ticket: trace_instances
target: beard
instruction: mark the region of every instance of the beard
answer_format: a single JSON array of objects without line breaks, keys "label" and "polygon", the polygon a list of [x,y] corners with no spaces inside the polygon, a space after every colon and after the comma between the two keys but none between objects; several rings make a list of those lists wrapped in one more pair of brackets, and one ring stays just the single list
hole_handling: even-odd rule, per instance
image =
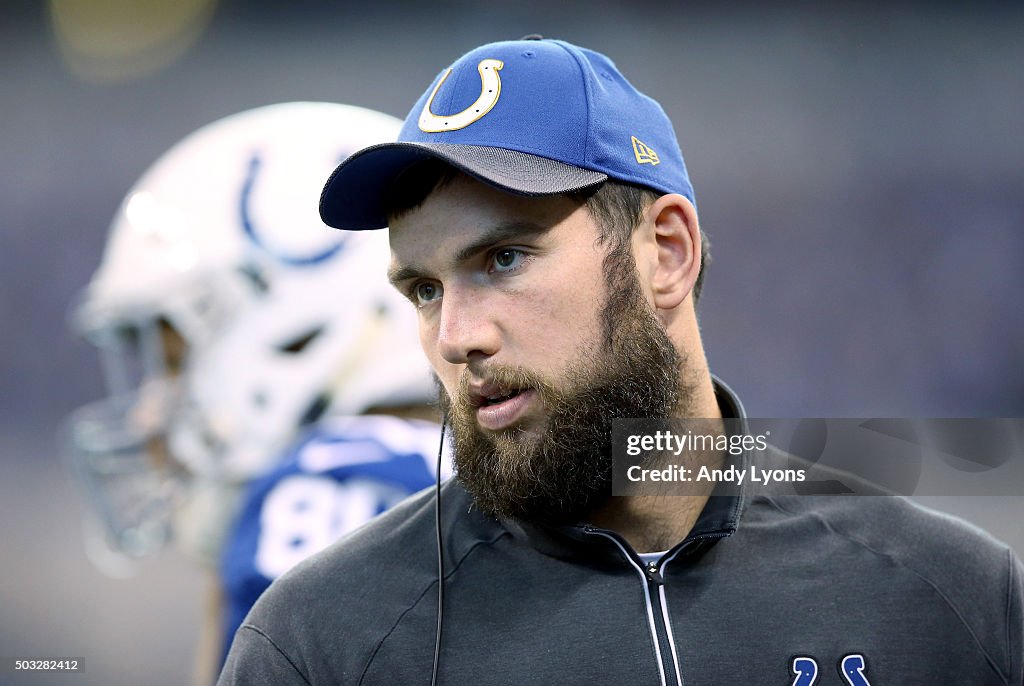
[{"label": "beard", "polygon": [[610,287],[601,313],[601,339],[579,351],[561,380],[550,380],[521,367],[495,366],[485,368],[487,381],[502,387],[536,391],[544,416],[544,424],[538,433],[515,427],[495,432],[482,430],[475,417],[476,407],[470,402],[469,374],[464,372],[454,401],[438,382],[439,403],[452,429],[456,478],[471,493],[478,508],[494,516],[528,522],[553,524],[578,522],[611,496],[612,470],[611,439],[613,419],[669,417],[693,396],[693,386],[684,384],[680,374],[686,362],[643,296],[632,256],[626,247],[613,249],[604,261]]}]

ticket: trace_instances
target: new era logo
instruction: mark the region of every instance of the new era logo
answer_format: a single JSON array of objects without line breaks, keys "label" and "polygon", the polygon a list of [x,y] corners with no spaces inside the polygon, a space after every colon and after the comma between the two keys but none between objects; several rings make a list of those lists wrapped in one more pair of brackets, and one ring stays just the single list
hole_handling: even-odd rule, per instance
[{"label": "new era logo", "polygon": [[642,164],[646,163],[656,165],[661,162],[656,152],[649,147],[634,136],[631,136],[633,150],[638,163]]}]

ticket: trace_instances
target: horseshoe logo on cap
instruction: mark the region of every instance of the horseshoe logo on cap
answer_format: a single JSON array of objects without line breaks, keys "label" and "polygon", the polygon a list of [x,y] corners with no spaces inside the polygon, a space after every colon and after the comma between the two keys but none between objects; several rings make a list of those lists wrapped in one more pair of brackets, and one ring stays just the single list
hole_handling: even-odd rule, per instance
[{"label": "horseshoe logo on cap", "polygon": [[484,59],[477,66],[481,81],[481,93],[474,103],[458,113],[447,115],[437,115],[430,110],[436,94],[452,72],[451,67],[446,70],[431,93],[420,115],[418,125],[422,131],[431,133],[462,129],[477,121],[489,112],[497,102],[501,91],[501,82],[499,72],[504,66],[502,61],[494,59]]}]

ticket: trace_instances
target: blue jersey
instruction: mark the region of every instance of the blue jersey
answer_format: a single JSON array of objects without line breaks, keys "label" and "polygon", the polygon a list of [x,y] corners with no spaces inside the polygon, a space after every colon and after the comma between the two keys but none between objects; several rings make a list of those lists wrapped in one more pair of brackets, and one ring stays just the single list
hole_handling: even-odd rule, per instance
[{"label": "blue jersey", "polygon": [[[235,525],[225,546],[221,570],[224,598],[225,656],[235,632],[256,600],[275,578],[411,494],[434,484],[441,427],[428,422],[404,420],[388,416],[366,416],[327,419],[305,435],[275,470],[250,484]],[[442,479],[451,471],[447,455],[442,465]]]}]

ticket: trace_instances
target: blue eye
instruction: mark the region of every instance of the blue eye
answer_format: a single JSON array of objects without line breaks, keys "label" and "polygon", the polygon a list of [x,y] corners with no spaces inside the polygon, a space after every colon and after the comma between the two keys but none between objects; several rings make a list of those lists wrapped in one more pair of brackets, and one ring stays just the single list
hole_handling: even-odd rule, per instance
[{"label": "blue eye", "polygon": [[443,290],[439,284],[431,282],[422,282],[414,286],[413,295],[417,305],[422,306],[428,304],[441,297]]},{"label": "blue eye", "polygon": [[493,254],[492,259],[496,271],[503,272],[513,271],[520,266],[525,255],[524,251],[514,248],[503,248],[498,250]]}]

